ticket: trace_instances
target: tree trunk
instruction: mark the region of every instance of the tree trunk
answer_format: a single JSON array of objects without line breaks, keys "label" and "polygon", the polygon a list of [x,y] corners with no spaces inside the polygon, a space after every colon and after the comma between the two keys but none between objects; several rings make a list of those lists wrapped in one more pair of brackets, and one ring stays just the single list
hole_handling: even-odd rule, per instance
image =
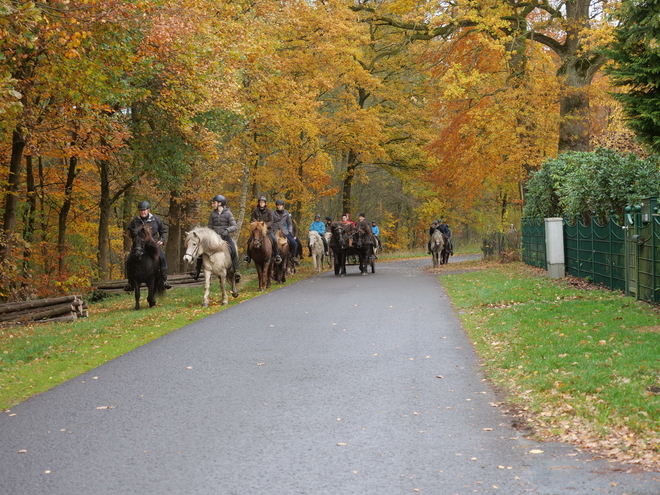
[{"label": "tree trunk", "polygon": [[349,150],[346,170],[343,183],[342,206],[342,214],[351,212],[352,202],[351,204],[352,187],[356,170],[360,163],[355,152],[351,149]]},{"label": "tree trunk", "polygon": [[110,210],[112,204],[110,195],[109,164],[107,160],[98,160],[97,165],[99,169],[100,183],[99,221],[98,236],[98,259],[100,280],[105,281],[109,280],[109,251],[110,253],[109,238]]},{"label": "tree trunk", "polygon": [[588,88],[593,77],[592,73],[582,73],[578,67],[579,61],[572,61],[564,64],[560,69],[559,75],[565,76],[565,93],[560,102],[559,153],[570,151],[590,151],[590,144],[591,128],[589,111],[590,107]]},{"label": "tree trunk", "polygon": [[30,264],[30,251],[31,245],[34,240],[34,225],[37,206],[37,202],[35,182],[33,172],[32,155],[26,155],[26,184],[28,200],[28,208],[25,214],[24,227],[24,232],[23,236],[25,240],[29,245],[24,251],[24,256],[23,267],[24,275],[28,275]]},{"label": "tree trunk", "polygon": [[[236,219],[238,228],[236,233],[232,237],[238,246],[238,241],[247,210],[247,197],[250,186],[249,178],[250,176],[250,166],[247,159],[243,169],[243,178],[241,186],[241,193],[239,201],[239,207],[238,216]],[[256,168],[258,159],[255,162],[254,167]]]},{"label": "tree trunk", "polygon": [[169,211],[168,220],[169,218],[167,241],[165,248],[166,259],[169,260],[168,265],[168,274],[172,274],[181,272],[183,267],[183,262],[181,254],[182,234],[181,224],[182,210],[179,193],[175,191],[170,191]]},{"label": "tree trunk", "polygon": [[73,185],[77,172],[77,157],[71,156],[69,159],[69,167],[64,192],[64,200],[58,218],[58,242],[57,246],[58,254],[58,271],[61,275],[65,272],[66,262],[65,264],[66,246],[66,235],[68,215],[72,204],[72,195]]},{"label": "tree trunk", "polygon": [[[17,128],[12,134],[12,148],[8,178],[8,183],[5,192],[5,207],[3,219],[3,228],[6,233],[11,234],[15,232],[16,226],[16,215],[21,176],[23,153],[25,146],[25,140]],[[3,261],[9,258],[11,254],[11,247],[9,246],[1,250],[0,260]]]}]

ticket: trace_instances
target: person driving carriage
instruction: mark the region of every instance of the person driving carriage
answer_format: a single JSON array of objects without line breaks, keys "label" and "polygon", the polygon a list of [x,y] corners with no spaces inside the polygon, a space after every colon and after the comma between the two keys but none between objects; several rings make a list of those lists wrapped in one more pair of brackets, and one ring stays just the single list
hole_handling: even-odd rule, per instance
[{"label": "person driving carriage", "polygon": [[[273,224],[273,213],[271,209],[267,207],[267,200],[265,196],[261,196],[258,200],[257,207],[253,209],[250,219],[250,222],[260,221],[265,223],[267,228],[267,234],[270,238],[275,262],[279,264],[282,260],[279,254],[277,244],[272,226]],[[247,253],[244,258],[245,263],[250,263],[251,259],[249,253],[250,245],[253,237],[249,237],[247,243]]]},{"label": "person driving carriage", "polygon": [[[150,228],[152,236],[159,246],[159,253],[161,265],[161,272],[165,289],[171,289],[171,286],[167,280],[167,264],[163,247],[167,239],[168,230],[164,223],[155,215],[150,212],[150,204],[146,201],[140,201],[137,205],[138,215],[132,219],[127,228],[130,236],[140,227],[146,225]],[[126,284],[122,290],[129,292],[134,289],[130,284]]]},{"label": "person driving carriage", "polygon": [[[211,200],[212,210],[209,217],[208,227],[216,232],[229,245],[235,276],[235,281],[240,283],[241,277],[239,270],[239,262],[237,248],[233,240],[229,234],[238,231],[237,224],[225,197],[218,194]],[[203,261],[203,259],[201,255],[197,260],[196,268],[194,276],[196,281],[199,277]]]},{"label": "person driving carriage", "polygon": [[[315,231],[319,233],[323,242],[324,248],[324,253],[326,257],[328,254],[328,244],[326,239],[324,235],[326,231],[326,226],[321,220],[320,214],[316,214],[314,221],[310,226],[310,231]],[[312,256],[312,251],[310,246],[308,245],[310,256]],[[325,218],[330,218],[329,216]]]},{"label": "person driving carriage", "polygon": [[292,235],[293,223],[291,216],[288,211],[284,209],[284,202],[281,198],[276,201],[276,209],[273,213],[273,232],[280,230],[287,239],[290,247],[290,251],[293,255],[292,259],[293,263],[299,263],[296,254],[298,251],[297,239]]}]

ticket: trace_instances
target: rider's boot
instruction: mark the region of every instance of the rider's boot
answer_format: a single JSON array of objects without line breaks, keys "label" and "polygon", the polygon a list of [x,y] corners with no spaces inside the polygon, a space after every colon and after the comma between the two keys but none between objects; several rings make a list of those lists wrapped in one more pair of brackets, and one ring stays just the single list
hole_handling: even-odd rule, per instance
[{"label": "rider's boot", "polygon": [[172,288],[168,281],[167,280],[167,268],[161,268],[161,273],[163,280],[163,285],[166,290],[168,290]]},{"label": "rider's boot", "polygon": [[132,285],[128,283],[123,287],[123,290],[127,292],[131,292],[133,289]]},{"label": "rider's boot", "polygon": [[196,263],[196,267],[194,272],[189,273],[193,278],[194,280],[198,280],[200,276],[203,260],[201,256],[197,258]]},{"label": "rider's boot", "polygon": [[234,273],[234,278],[236,283],[239,283],[241,279],[241,276],[239,272],[239,263],[238,256],[236,253],[236,256],[232,259],[233,263]]}]

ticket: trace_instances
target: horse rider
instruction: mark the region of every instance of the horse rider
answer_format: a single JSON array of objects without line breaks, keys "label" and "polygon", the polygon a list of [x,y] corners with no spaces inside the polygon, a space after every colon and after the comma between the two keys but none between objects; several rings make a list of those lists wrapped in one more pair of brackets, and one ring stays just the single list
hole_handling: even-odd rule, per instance
[{"label": "horse rider", "polygon": [[291,216],[288,211],[284,209],[284,202],[281,198],[276,201],[276,209],[273,213],[273,223],[272,228],[275,233],[279,229],[287,239],[290,246],[290,252],[294,254],[292,259],[293,263],[299,263],[296,254],[298,251],[298,246],[296,238],[292,234],[293,222]]},{"label": "horse rider", "polygon": [[[237,248],[230,234],[237,231],[238,227],[232,212],[231,212],[226,199],[223,195],[217,194],[211,201],[212,210],[209,217],[208,227],[217,233],[224,241],[228,243],[235,275],[235,279],[236,283],[240,282],[241,278],[239,271],[239,262]],[[194,278],[199,278],[203,259],[201,255],[197,260],[196,268]]]},{"label": "horse rider", "polygon": [[[326,230],[325,224],[321,220],[320,214],[316,214],[314,221],[310,226],[310,231],[315,231],[319,233],[321,237],[324,247],[324,254],[328,257],[328,245],[324,235]],[[310,256],[312,256],[311,247],[308,245]]]},{"label": "horse rider", "polygon": [[325,225],[326,231],[331,231],[331,227],[333,222],[331,216],[326,216],[325,219]]},{"label": "horse rider", "polygon": [[448,240],[448,242],[450,253],[453,257],[453,251],[452,234],[449,228],[448,224],[445,223],[440,219],[433,221],[430,228],[429,233],[430,237],[428,243],[428,247],[427,254],[431,254],[431,248],[430,250],[431,242],[431,238],[435,230],[437,230],[444,234]]},{"label": "horse rider", "polygon": [[429,229],[429,238],[427,250],[427,254],[432,254],[431,251],[431,240],[434,232],[436,231],[437,227],[437,221],[433,220]]},{"label": "horse rider", "polygon": [[376,240],[378,247],[378,249],[382,249],[382,245],[379,236],[380,232],[378,227],[376,221],[372,221],[371,223],[371,227],[372,233],[374,236]]},{"label": "horse rider", "polygon": [[448,224],[444,222],[440,219],[438,219],[437,222],[437,229],[438,229],[447,237],[449,246],[450,255],[453,256],[453,248],[452,233],[450,229]]},{"label": "horse rider", "polygon": [[[273,219],[273,213],[271,209],[267,207],[267,200],[265,196],[258,197],[257,207],[253,209],[250,219],[250,222],[260,221],[265,223],[267,228],[267,234],[271,240],[273,254],[276,263],[280,263],[282,260],[279,254],[276,240],[272,229]],[[247,253],[244,258],[245,263],[250,263],[251,259],[249,254],[249,250],[252,239],[252,237],[250,237],[247,242]]]},{"label": "horse rider", "polygon": [[[167,264],[163,247],[167,239],[168,230],[164,223],[155,215],[150,212],[150,204],[146,201],[141,201],[137,204],[138,216],[134,217],[128,226],[128,230],[129,234],[137,230],[145,224],[150,228],[152,236],[159,247],[159,252],[161,268],[161,274],[163,278],[163,282],[165,289],[171,289],[171,286],[167,280]],[[130,292],[134,288],[129,284],[124,285],[124,291]]]}]

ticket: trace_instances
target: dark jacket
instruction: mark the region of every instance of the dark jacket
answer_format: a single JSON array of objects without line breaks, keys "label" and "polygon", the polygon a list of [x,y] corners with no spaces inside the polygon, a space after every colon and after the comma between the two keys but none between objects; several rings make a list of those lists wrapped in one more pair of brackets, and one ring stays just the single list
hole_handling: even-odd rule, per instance
[{"label": "dark jacket", "polygon": [[148,218],[144,219],[138,215],[131,222],[128,227],[129,234],[132,235],[133,232],[144,224],[148,225],[151,230],[152,237],[157,241],[161,241],[164,245],[167,239],[168,230],[164,223],[156,216],[150,213],[149,212]]},{"label": "dark jacket", "polygon": [[211,212],[208,223],[208,227],[216,232],[217,234],[222,236],[225,229],[230,234],[238,230],[237,224],[232,213],[231,212],[229,207],[225,206],[220,214],[217,209]]},{"label": "dark jacket", "polygon": [[260,207],[256,207],[252,212],[250,219],[250,222],[257,221],[261,221],[265,223],[268,229],[268,233],[272,231],[273,218],[272,211],[267,207],[261,209]]}]

